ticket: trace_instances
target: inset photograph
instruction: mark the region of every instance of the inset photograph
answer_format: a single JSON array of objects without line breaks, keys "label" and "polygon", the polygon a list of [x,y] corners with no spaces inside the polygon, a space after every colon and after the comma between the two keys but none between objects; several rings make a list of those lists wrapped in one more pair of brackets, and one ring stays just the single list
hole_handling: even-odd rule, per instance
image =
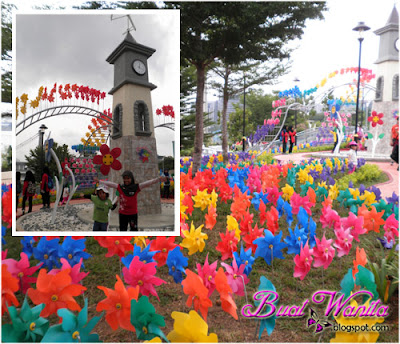
[{"label": "inset photograph", "polygon": [[179,160],[179,127],[175,123],[179,121],[180,59],[179,10],[136,10],[117,13],[111,12],[86,11],[82,13],[48,12],[17,12],[14,19],[15,34],[13,43],[15,54],[13,69],[14,73],[15,117],[15,183],[19,192],[14,199],[16,216],[13,235],[36,234],[40,235],[57,234],[107,235],[110,231],[114,234],[139,231],[141,235],[176,235],[179,230],[175,214],[176,198],[179,193]]}]

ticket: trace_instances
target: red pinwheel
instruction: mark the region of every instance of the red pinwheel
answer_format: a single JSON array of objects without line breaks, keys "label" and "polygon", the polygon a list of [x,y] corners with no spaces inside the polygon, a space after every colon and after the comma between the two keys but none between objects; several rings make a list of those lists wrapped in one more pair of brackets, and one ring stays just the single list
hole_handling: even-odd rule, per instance
[{"label": "red pinwheel", "polygon": [[206,224],[206,228],[212,230],[216,223],[217,214],[216,212],[216,208],[215,208],[211,205],[210,204],[208,208],[208,212],[205,216]]},{"label": "red pinwheel", "polygon": [[130,241],[131,241],[133,237],[129,236],[124,237],[122,236],[117,237],[115,236],[111,236],[109,237],[94,237],[94,239],[98,241],[99,245],[108,249],[108,252],[106,253],[106,257],[110,257],[114,255],[115,254],[119,256],[120,257],[124,257],[126,251],[131,251],[133,250],[133,246]]},{"label": "red pinwheel", "polygon": [[222,268],[220,267],[217,273],[215,278],[216,280],[217,290],[220,294],[221,302],[222,309],[233,317],[237,320],[238,320],[237,311],[236,313],[237,308],[236,304],[232,297],[232,290],[228,283],[228,280]]},{"label": "red pinwheel", "polygon": [[164,265],[165,265],[168,255],[168,253],[172,250],[177,246],[179,246],[173,241],[175,241],[175,237],[171,236],[172,237],[164,237],[160,236],[155,239],[153,239],[150,243],[150,251],[160,251],[155,254],[153,258],[157,261],[157,266],[160,267]]},{"label": "red pinwheel", "polygon": [[121,152],[121,150],[119,147],[113,148],[110,152],[110,148],[105,144],[104,144],[100,147],[100,151],[101,155],[96,155],[93,160],[93,163],[97,165],[101,165],[100,170],[100,172],[104,175],[108,175],[109,171],[110,173],[110,168],[114,169],[115,170],[119,170],[122,168],[122,164],[116,159],[120,156]]},{"label": "red pinwheel", "polygon": [[279,219],[279,214],[277,210],[273,205],[270,210],[266,213],[267,215],[267,228],[274,236],[277,231],[278,231],[279,227],[278,221]]},{"label": "red pinwheel", "polygon": [[249,231],[244,237],[243,235],[243,240],[246,244],[246,249],[247,251],[250,247],[251,249],[253,254],[255,254],[257,248],[257,244],[252,243],[261,236],[263,235],[264,229],[262,228],[259,229],[257,224],[256,224],[253,230]]},{"label": "red pinwheel", "polygon": [[227,228],[225,235],[223,233],[219,233],[221,238],[221,240],[218,244],[216,248],[217,251],[221,252],[222,256],[221,259],[224,260],[228,258],[232,258],[233,256],[233,252],[237,252],[237,247],[238,239],[235,235],[235,231],[229,231]]},{"label": "red pinwheel", "polygon": [[19,303],[14,293],[19,290],[19,286],[18,279],[12,276],[12,275],[8,270],[7,266],[4,264],[2,264],[2,278],[1,276],[2,284],[2,316],[7,309],[7,305],[9,306],[13,305],[18,307]]},{"label": "red pinwheel", "polygon": [[209,291],[208,296],[210,297],[214,290],[215,290],[216,286],[215,278],[217,265],[218,261],[213,262],[212,264],[209,264],[208,259],[208,253],[207,255],[203,266],[201,266],[198,262],[196,266],[198,274],[202,279],[205,286]]}]

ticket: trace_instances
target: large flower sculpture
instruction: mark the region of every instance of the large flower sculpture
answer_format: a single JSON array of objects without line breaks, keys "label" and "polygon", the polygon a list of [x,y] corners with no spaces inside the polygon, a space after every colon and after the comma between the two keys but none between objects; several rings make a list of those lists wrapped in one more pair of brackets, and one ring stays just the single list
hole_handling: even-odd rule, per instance
[{"label": "large flower sculpture", "polygon": [[372,111],[371,116],[368,117],[368,121],[371,122],[372,127],[376,127],[378,125],[382,125],[383,123],[382,116],[383,118],[383,113],[379,113],[379,115],[376,111]]},{"label": "large flower sculpture", "polygon": [[118,147],[113,148],[110,152],[108,145],[104,144],[100,147],[100,151],[101,155],[96,155],[93,159],[93,163],[97,165],[101,165],[100,170],[100,172],[104,175],[108,175],[110,171],[111,168],[115,170],[119,170],[123,167],[122,166],[121,162],[117,160],[121,153],[121,149]]},{"label": "large flower sculpture", "polygon": [[96,311],[106,311],[105,320],[114,331],[120,327],[130,331],[134,331],[134,326],[130,323],[131,304],[131,300],[137,300],[139,293],[139,286],[133,287],[126,289],[120,277],[116,274],[117,281],[114,286],[114,290],[103,286],[98,286],[97,288],[103,291],[106,297],[107,298],[97,303]]}]

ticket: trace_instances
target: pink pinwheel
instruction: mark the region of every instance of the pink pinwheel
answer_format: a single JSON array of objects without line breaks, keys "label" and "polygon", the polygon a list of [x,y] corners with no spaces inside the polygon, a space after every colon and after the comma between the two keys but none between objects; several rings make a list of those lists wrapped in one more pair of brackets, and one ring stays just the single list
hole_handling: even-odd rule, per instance
[{"label": "pink pinwheel", "polygon": [[238,268],[236,261],[235,256],[232,262],[232,266],[229,265],[224,263],[220,264],[225,267],[227,277],[229,286],[231,287],[234,294],[236,294],[240,296],[245,296],[244,287],[244,285],[249,283],[250,280],[249,280],[247,276],[244,272],[246,265],[242,264]]},{"label": "pink pinwheel", "polygon": [[196,266],[198,274],[201,278],[203,281],[204,285],[209,291],[208,296],[210,297],[216,287],[215,282],[216,271],[218,260],[214,262],[211,264],[209,264],[208,259],[208,253],[207,255],[203,266],[201,266],[198,262]]},{"label": "pink pinwheel", "polygon": [[303,280],[310,270],[313,259],[312,254],[312,249],[311,251],[308,245],[308,240],[306,244],[306,245],[301,247],[300,254],[295,256],[294,261],[295,265],[293,277],[300,277],[301,280]]},{"label": "pink pinwheel", "polygon": [[359,242],[359,235],[367,233],[367,229],[363,226],[364,222],[364,218],[361,216],[357,217],[354,213],[350,212],[349,211],[349,216],[346,218],[342,218],[341,221],[343,229],[347,229],[350,228],[350,233],[357,242]]},{"label": "pink pinwheel", "polygon": [[121,162],[117,160],[121,153],[121,149],[118,147],[113,148],[110,152],[108,145],[104,144],[100,147],[100,151],[101,155],[96,155],[93,159],[93,163],[97,165],[101,165],[100,170],[100,172],[104,175],[108,175],[109,171],[110,173],[110,168],[114,169],[115,170],[119,170],[123,167],[122,166]]},{"label": "pink pinwheel", "polygon": [[277,200],[280,198],[278,197],[284,193],[282,192],[280,192],[278,187],[276,186],[272,187],[267,187],[266,190],[267,194],[268,192],[267,198],[270,202],[274,204],[275,207],[277,204]]},{"label": "pink pinwheel", "polygon": [[21,251],[20,256],[21,258],[19,262],[13,259],[6,259],[2,261],[2,264],[7,265],[8,270],[12,276],[18,279],[21,288],[24,295],[29,288],[30,288],[32,283],[36,283],[37,277],[30,277],[44,264],[42,263],[35,266],[30,267],[30,263],[27,254]]},{"label": "pink pinwheel", "polygon": [[314,267],[318,267],[323,266],[325,270],[326,270],[332,261],[335,254],[335,250],[331,245],[331,244],[333,240],[334,239],[326,240],[325,236],[325,232],[321,241],[317,238],[316,239],[316,246],[312,249],[312,253],[314,257]]},{"label": "pink pinwheel", "polygon": [[159,301],[159,297],[153,285],[158,286],[167,282],[159,278],[154,276],[156,273],[156,262],[150,263],[145,263],[140,260],[139,256],[134,256],[134,257],[130,264],[129,269],[125,267],[122,270],[124,277],[125,282],[133,287],[138,285],[140,288],[139,292],[143,295],[147,296],[150,294],[156,296]]},{"label": "pink pinwheel", "polygon": [[290,199],[290,203],[292,207],[292,213],[294,214],[298,214],[300,206],[304,208],[308,215],[311,216],[312,214],[311,210],[312,204],[307,196],[303,197],[302,197],[298,194],[294,192]]},{"label": "pink pinwheel", "polygon": [[79,284],[81,280],[82,280],[90,273],[88,272],[80,272],[81,267],[83,260],[83,258],[80,259],[79,263],[78,263],[73,266],[70,265],[68,261],[64,258],[60,258],[62,265],[61,269],[52,269],[49,273],[49,275],[54,275],[63,270],[70,269],[70,275],[73,284]]},{"label": "pink pinwheel", "polygon": [[399,230],[398,232],[399,225],[399,221],[395,219],[395,214],[393,213],[387,218],[385,223],[384,225],[384,229],[385,233],[384,234],[385,237],[388,242],[395,242],[395,238],[399,236]]},{"label": "pink pinwheel", "polygon": [[336,230],[335,229],[336,239],[333,246],[337,248],[337,253],[338,257],[345,256],[343,255],[348,255],[352,247],[353,236],[350,233],[350,228],[344,229],[342,226],[340,229]]},{"label": "pink pinwheel", "polygon": [[322,223],[322,228],[329,227],[327,228],[331,228],[333,227],[335,229],[340,228],[341,224],[340,221],[340,217],[336,211],[332,210],[330,206],[327,206],[322,208],[322,214],[320,218],[320,222]]}]

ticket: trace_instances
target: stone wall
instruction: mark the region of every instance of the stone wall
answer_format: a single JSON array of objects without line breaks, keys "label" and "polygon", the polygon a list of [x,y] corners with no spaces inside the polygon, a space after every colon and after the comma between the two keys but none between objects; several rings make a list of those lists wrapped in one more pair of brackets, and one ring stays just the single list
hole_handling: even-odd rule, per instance
[{"label": "stone wall", "polygon": [[[158,161],[157,156],[156,141],[154,137],[125,136],[111,141],[111,149],[115,147],[121,148],[121,154],[118,159],[122,164],[122,169],[119,171],[112,170],[109,175],[109,180],[122,184],[122,173],[126,170],[131,170],[135,178],[135,182],[139,183],[159,177]],[[160,184],[157,183],[142,190],[138,196],[138,215],[161,214]],[[137,148],[144,147],[151,153],[147,162],[142,162],[137,152]]]},{"label": "stone wall", "polygon": [[[376,111],[378,114],[383,112],[383,125],[377,125],[377,131],[379,136],[382,132],[386,135],[377,143],[375,154],[381,154],[385,155],[390,156],[392,149],[390,145],[391,139],[391,128],[396,122],[393,116],[393,111],[398,110],[399,106],[398,102],[392,101],[383,101],[381,102],[374,102],[372,107],[372,111]],[[370,140],[366,140],[367,149],[370,154],[372,151],[372,144]],[[365,127],[364,130],[366,132],[371,132],[374,136],[376,128],[373,128],[370,124],[370,128],[368,131]]]}]

